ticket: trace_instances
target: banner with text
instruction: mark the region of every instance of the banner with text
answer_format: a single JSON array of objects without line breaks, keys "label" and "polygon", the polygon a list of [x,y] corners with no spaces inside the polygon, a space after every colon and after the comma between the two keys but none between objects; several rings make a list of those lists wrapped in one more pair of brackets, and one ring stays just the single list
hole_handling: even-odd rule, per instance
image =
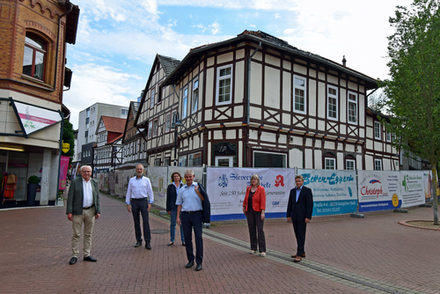
[{"label": "banner with text", "polygon": [[245,218],[242,210],[246,189],[250,184],[250,179],[253,174],[257,174],[260,178],[260,184],[265,188],[266,194],[266,207],[267,217],[285,217],[289,192],[294,186],[295,169],[271,168],[260,168],[256,169],[250,168],[207,168],[207,191],[210,199],[212,220],[221,220]]},{"label": "banner with text", "polygon": [[429,171],[420,171],[412,170],[410,171],[400,171],[400,183],[401,185],[400,194],[402,202],[402,207],[405,208],[420,205],[425,203],[426,194],[430,193],[429,189],[424,188],[429,185],[424,184],[427,180],[426,174],[429,174]]},{"label": "banner with text", "polygon": [[356,180],[356,175],[355,171],[315,170],[298,169],[298,174],[302,175],[304,179],[304,185],[312,189],[314,203],[313,212],[314,216],[330,215],[352,213],[356,211],[357,205]]},{"label": "banner with text", "polygon": [[402,206],[402,199],[398,196],[400,192],[399,171],[358,171],[359,212],[394,209]]}]

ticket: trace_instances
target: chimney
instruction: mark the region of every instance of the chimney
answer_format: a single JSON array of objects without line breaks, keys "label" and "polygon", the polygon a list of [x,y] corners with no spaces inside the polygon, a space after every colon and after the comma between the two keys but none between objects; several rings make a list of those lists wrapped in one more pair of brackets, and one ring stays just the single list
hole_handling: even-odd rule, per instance
[{"label": "chimney", "polygon": [[343,55],[342,64],[345,68],[346,66],[346,61],[347,61],[345,57],[345,55]]}]

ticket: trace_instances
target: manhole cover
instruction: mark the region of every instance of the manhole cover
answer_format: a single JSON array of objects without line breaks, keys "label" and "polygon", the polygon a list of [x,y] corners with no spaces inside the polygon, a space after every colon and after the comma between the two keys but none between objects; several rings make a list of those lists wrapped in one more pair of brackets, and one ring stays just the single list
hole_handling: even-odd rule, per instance
[{"label": "manhole cover", "polygon": [[163,229],[154,229],[156,230],[151,230],[151,233],[154,234],[164,234],[169,233],[169,230]]}]

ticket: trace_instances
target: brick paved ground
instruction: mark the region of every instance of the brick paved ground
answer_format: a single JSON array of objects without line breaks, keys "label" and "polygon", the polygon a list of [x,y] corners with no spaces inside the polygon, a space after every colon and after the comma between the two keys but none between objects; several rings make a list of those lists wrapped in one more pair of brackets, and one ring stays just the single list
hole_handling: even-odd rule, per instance
[{"label": "brick paved ground", "polygon": [[[102,196],[103,216],[96,222],[92,255],[99,259],[96,264],[79,261],[75,266],[69,266],[71,227],[65,216],[63,207],[0,211],[0,293],[306,293],[365,293],[362,287],[354,287],[331,278],[327,278],[278,261],[270,257],[264,258],[250,255],[241,249],[222,244],[213,238],[205,237],[205,252],[203,272],[188,270],[183,267],[186,262],[184,247],[180,246],[166,247],[170,234],[153,234],[152,251],[132,247],[135,241],[131,215],[127,212],[124,203]],[[396,285],[400,284],[415,290],[434,293],[440,291],[439,282],[434,280],[437,275],[439,257],[434,255],[436,246],[440,240],[439,232],[418,230],[397,225],[397,219],[430,217],[433,209],[418,208],[405,215],[388,213],[371,215],[362,220],[345,217],[316,218],[308,228],[307,251],[309,259]],[[293,242],[290,225],[278,220],[270,220],[264,225],[269,249],[289,253]],[[218,223],[212,230],[247,241],[247,229],[244,223]],[[168,223],[164,220],[154,216],[150,221],[152,230],[168,230]]]},{"label": "brick paved ground", "polygon": [[[398,224],[398,221],[406,219],[433,219],[433,208],[410,208],[409,213],[377,212],[366,214],[365,219],[359,219],[342,216],[314,218],[307,228],[306,247],[307,259],[331,266],[376,280],[384,283],[406,287],[417,292],[432,293],[440,293],[440,281],[438,277],[440,273],[440,232],[406,227]],[[265,231],[268,248],[287,253],[293,253],[296,248],[292,225],[282,220],[266,220]],[[245,222],[237,222],[229,223],[225,222],[220,226],[215,226],[212,230],[243,240],[248,241],[247,227]]]}]

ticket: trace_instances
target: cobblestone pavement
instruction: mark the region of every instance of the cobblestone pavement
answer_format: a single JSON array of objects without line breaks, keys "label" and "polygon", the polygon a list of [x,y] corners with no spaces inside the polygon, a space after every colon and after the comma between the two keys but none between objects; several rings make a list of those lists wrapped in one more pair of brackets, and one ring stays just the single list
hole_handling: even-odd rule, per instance
[{"label": "cobblestone pavement", "polygon": [[93,243],[92,255],[98,259],[98,263],[88,263],[81,260],[73,266],[67,265],[70,255],[71,223],[67,220],[63,207],[38,208],[0,211],[0,293],[372,293],[409,293],[413,292],[440,293],[440,283],[437,278],[440,258],[435,253],[440,240],[440,232],[419,230],[398,225],[397,221],[402,219],[428,218],[432,217],[432,208],[419,208],[410,210],[409,214],[378,213],[370,214],[364,219],[352,219],[346,216],[314,218],[308,227],[306,248],[308,256],[305,261],[298,265],[289,260],[294,241],[291,225],[281,220],[268,220],[265,225],[268,253],[265,258],[248,254],[248,236],[246,224],[242,221],[217,223],[205,231],[204,243],[205,253],[202,272],[183,268],[186,262],[185,249],[179,244],[169,247],[168,221],[156,216],[151,216],[150,225],[153,232],[152,251],[132,247],[135,242],[132,218],[121,201],[102,196],[102,217],[96,222]]}]

